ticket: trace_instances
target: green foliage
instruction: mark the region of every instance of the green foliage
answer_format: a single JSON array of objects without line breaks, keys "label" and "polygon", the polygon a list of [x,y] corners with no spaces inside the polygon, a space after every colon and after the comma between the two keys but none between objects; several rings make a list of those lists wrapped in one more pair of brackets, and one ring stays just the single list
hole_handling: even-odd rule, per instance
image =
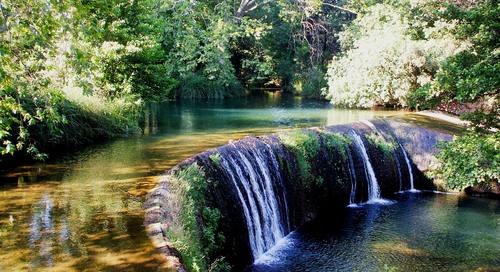
[{"label": "green foliage", "polygon": [[443,179],[448,188],[462,190],[469,186],[480,185],[487,185],[491,182],[498,182],[500,175],[500,137],[498,133],[492,134],[482,134],[474,132],[470,132],[462,136],[457,137],[451,142],[442,142],[439,146],[441,149],[437,157],[441,164],[439,168],[432,173],[435,177]]},{"label": "green foliage", "polygon": [[352,139],[342,134],[338,133],[332,133],[324,131],[321,134],[321,135],[325,141],[326,146],[331,153],[335,152],[339,152],[342,157],[343,161],[347,161],[347,150],[348,146],[352,144]]},{"label": "green foliage", "polygon": [[231,43],[232,62],[238,75],[244,85],[251,88],[268,87],[276,87],[288,92],[295,91],[313,97],[319,97],[319,90],[313,86],[304,92],[300,89],[293,90],[297,82],[304,82],[304,84],[316,84],[321,81],[322,76],[308,83],[308,75],[318,68],[324,71],[326,62],[338,49],[337,37],[331,34],[338,33],[345,23],[353,19],[353,14],[330,5],[325,5],[322,0],[314,1],[279,1],[263,1],[251,12],[246,12],[243,16],[239,16],[237,22],[234,26],[235,36]]},{"label": "green foliage", "polygon": [[191,74],[188,76],[186,76],[177,91],[177,97],[188,99],[204,98],[207,99],[219,99],[227,97],[233,97],[240,96],[243,92],[242,88],[237,81],[232,82],[225,86],[219,81],[211,81],[201,75],[197,74]]},{"label": "green foliage", "polygon": [[496,93],[500,87],[500,78],[498,75],[500,72],[500,51],[497,50],[483,55],[479,55],[473,52],[463,52],[451,57],[444,62],[439,72],[437,73],[433,88],[443,92],[442,97],[448,100],[455,100],[461,102],[467,102],[474,101],[486,95],[491,95]]},{"label": "green foliage", "polygon": [[467,113],[460,115],[461,119],[471,122],[472,129],[476,131],[483,132],[487,130],[496,129],[496,130],[500,129],[500,119],[498,111],[500,109],[496,106],[497,112],[489,112],[485,111],[477,110],[473,112]]},{"label": "green foliage", "polygon": [[440,103],[440,99],[434,95],[431,83],[427,83],[415,90],[408,95],[408,107],[418,110],[435,108]]},{"label": "green foliage", "polygon": [[389,141],[384,137],[381,135],[377,133],[371,133],[366,135],[367,140],[373,145],[374,145],[379,149],[389,158],[396,148],[396,144],[393,140]]},{"label": "green foliage", "polygon": [[474,101],[486,95],[492,95],[497,94],[500,84],[500,49],[498,46],[500,43],[498,32],[499,25],[498,20],[500,13],[500,6],[497,1],[482,1],[482,2],[467,9],[451,5],[447,9],[442,16],[449,21],[459,21],[457,28],[453,29],[453,33],[456,37],[464,42],[469,42],[471,45],[470,49],[462,52],[447,59],[443,64],[434,81],[433,88],[439,91],[442,99],[449,100],[455,100],[459,102],[465,102]]},{"label": "green foliage", "polygon": [[302,96],[308,98],[314,98],[318,99],[322,98],[322,89],[327,86],[327,82],[324,76],[324,72],[320,68],[316,67],[311,69],[301,77],[304,77],[297,81],[296,79],[295,87],[295,91]]},{"label": "green foliage", "polygon": [[169,1],[160,1],[162,4],[160,12],[160,19],[165,23],[165,30],[162,37],[164,46],[167,50],[166,57],[166,76],[177,79],[181,84],[175,96],[186,98],[220,98],[237,94],[234,89],[238,85],[234,68],[230,60],[231,56],[229,51],[231,38],[235,35],[235,24],[226,17],[231,7],[228,3],[224,1],[216,5],[209,1],[200,1],[196,2],[184,1],[173,2]]},{"label": "green foliage", "polygon": [[426,26],[418,40],[410,31],[415,29],[414,25],[419,17],[411,13],[407,14],[408,9],[388,4],[378,4],[369,7],[366,12],[362,14],[339,36],[344,50],[343,54],[334,58],[327,73],[328,87],[325,91],[334,104],[352,107],[361,107],[366,108],[379,105],[386,106],[408,106],[411,95],[425,84],[430,83],[440,66],[440,62],[464,49],[467,44],[461,44],[450,34],[450,30],[454,27],[453,23],[440,20],[433,22],[431,26]]},{"label": "green foliage", "polygon": [[220,166],[221,162],[221,157],[220,153],[216,152],[217,153],[210,154],[209,157],[212,162],[217,166]]},{"label": "green foliage", "polygon": [[[30,156],[35,159],[43,160],[55,148],[72,147],[90,143],[96,140],[127,133],[131,129],[137,128],[137,109],[142,102],[129,93],[110,98],[98,95],[100,90],[115,89],[112,85],[108,84],[103,75],[104,67],[100,66],[100,61],[106,54],[102,48],[96,50],[92,47],[86,47],[85,32],[69,18],[80,18],[77,10],[70,7],[79,4],[70,0],[42,2],[38,1],[4,1],[1,6],[2,18],[1,24],[0,71],[0,139],[3,158],[17,154]],[[121,81],[120,86],[128,86]]]},{"label": "green foliage", "polygon": [[222,257],[217,259],[210,265],[210,266],[208,269],[209,272],[230,272],[232,268],[231,267],[226,261],[225,263],[224,257]]},{"label": "green foliage", "polygon": [[317,185],[321,185],[322,181],[317,179],[312,175],[311,170],[311,164],[313,163],[313,159],[318,153],[320,149],[320,145],[319,141],[317,137],[312,131],[307,131],[303,130],[301,131],[297,131],[285,133],[279,135],[280,139],[284,146],[293,152],[297,161],[300,176],[301,180],[305,182],[310,185],[316,184]]},{"label": "green foliage", "polygon": [[[440,67],[436,74],[434,80],[425,87],[426,94],[422,93],[412,99],[423,108],[431,108],[441,101],[473,102],[486,96],[496,95],[500,86],[499,67],[499,40],[497,32],[499,26],[497,19],[500,15],[500,7],[496,1],[483,1],[470,7],[450,4],[440,15],[441,20],[457,25],[449,31],[458,41],[468,45],[467,50],[461,51],[449,57],[441,63]],[[428,100],[434,102],[429,104]]]},{"label": "green foliage", "polygon": [[219,248],[220,244],[224,241],[224,237],[219,231],[219,222],[221,218],[220,210],[214,208],[208,207],[205,196],[209,181],[205,177],[205,172],[195,163],[174,174],[173,180],[172,184],[176,197],[180,199],[178,204],[180,211],[176,224],[180,224],[178,228],[172,227],[167,234],[174,245],[181,253],[184,263],[190,271],[207,271],[209,266],[214,271],[224,271],[227,267],[223,260],[217,259],[210,263],[215,253]]}]

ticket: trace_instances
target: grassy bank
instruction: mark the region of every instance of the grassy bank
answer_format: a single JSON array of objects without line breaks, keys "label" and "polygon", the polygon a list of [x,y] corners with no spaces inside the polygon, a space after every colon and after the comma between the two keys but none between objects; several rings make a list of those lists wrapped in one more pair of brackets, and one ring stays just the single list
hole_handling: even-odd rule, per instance
[{"label": "grassy bank", "polygon": [[0,162],[5,163],[29,160],[44,160],[55,154],[71,151],[81,147],[115,137],[127,135],[140,132],[139,125],[139,113],[142,103],[123,98],[105,101],[95,96],[86,96],[77,92],[54,91],[37,91],[29,92],[1,91],[0,96],[0,138],[1,142],[0,149],[1,155]]}]

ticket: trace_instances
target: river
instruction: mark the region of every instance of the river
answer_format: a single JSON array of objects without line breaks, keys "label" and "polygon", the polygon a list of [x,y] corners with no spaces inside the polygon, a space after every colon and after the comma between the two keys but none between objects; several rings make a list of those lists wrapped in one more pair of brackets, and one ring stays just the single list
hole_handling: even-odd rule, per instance
[{"label": "river", "polygon": [[498,271],[500,267],[500,201],[496,200],[458,195],[422,193],[411,193],[395,196],[396,202],[390,205],[370,205],[354,208],[346,208],[343,212],[337,210],[300,228],[289,235],[260,259],[250,270],[256,272],[301,271]]},{"label": "river", "polygon": [[263,96],[224,100],[168,102],[147,106],[144,135],[119,139],[86,148],[82,151],[43,163],[24,165],[0,172],[0,271],[36,270],[41,271],[157,271],[164,263],[162,257],[155,251],[144,231],[142,206],[146,195],[157,183],[161,173],[183,160],[197,153],[249,135],[260,135],[295,128],[338,124],[373,118],[402,114],[396,111],[371,111],[336,109],[326,102],[289,97],[271,93]]}]

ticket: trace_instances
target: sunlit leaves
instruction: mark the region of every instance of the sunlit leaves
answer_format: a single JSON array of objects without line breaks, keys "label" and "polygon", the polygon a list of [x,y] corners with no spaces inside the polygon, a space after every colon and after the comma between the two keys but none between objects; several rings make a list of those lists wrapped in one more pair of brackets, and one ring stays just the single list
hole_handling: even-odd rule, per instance
[{"label": "sunlit leaves", "polygon": [[362,107],[366,108],[380,105],[385,106],[408,106],[409,99],[416,90],[432,81],[442,61],[467,47],[467,43],[460,43],[450,35],[446,34],[454,25],[442,22],[425,29],[424,39],[414,40],[408,31],[411,27],[407,17],[402,15],[399,9],[389,5],[376,5],[369,8],[367,12],[357,18],[354,22],[340,37],[345,51],[343,55],[335,57],[330,65],[328,73],[328,87],[325,91],[334,104],[355,107]]},{"label": "sunlit leaves", "polygon": [[468,134],[455,138],[451,143],[440,143],[441,150],[437,157],[441,163],[440,167],[435,171],[434,176],[444,179],[448,188],[461,190],[469,186],[481,184],[486,186],[491,182],[498,182],[500,177],[500,137],[498,133],[494,134],[482,134],[470,132]]}]

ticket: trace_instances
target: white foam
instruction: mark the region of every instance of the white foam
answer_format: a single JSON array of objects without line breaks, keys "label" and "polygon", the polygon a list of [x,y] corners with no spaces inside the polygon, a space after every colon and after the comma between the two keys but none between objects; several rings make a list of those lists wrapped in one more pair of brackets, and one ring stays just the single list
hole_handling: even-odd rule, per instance
[{"label": "white foam", "polygon": [[277,241],[277,243],[271,248],[254,261],[254,264],[263,265],[269,265],[273,264],[281,262],[280,261],[282,256],[282,252],[294,246],[296,240],[292,237],[296,231],[292,231],[286,236]]}]

